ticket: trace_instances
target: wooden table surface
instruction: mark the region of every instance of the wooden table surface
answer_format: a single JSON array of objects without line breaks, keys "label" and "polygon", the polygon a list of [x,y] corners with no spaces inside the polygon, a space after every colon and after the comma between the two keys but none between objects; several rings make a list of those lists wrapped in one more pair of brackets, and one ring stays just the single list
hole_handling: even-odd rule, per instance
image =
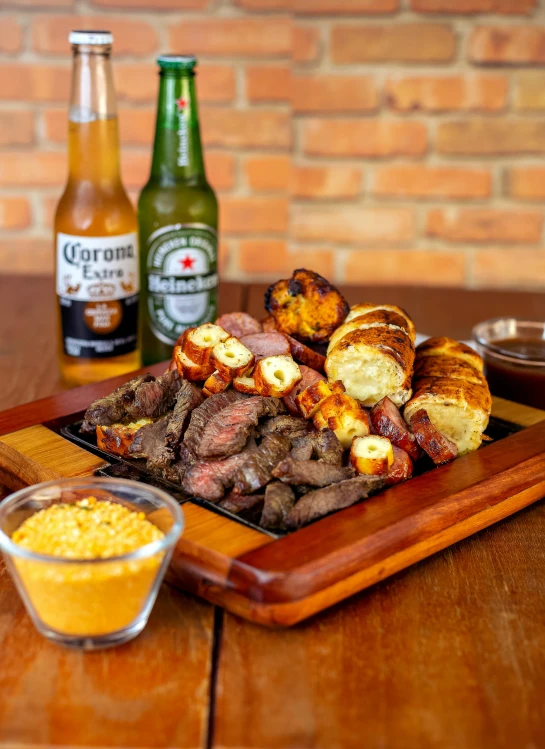
[{"label": "wooden table surface", "polygon": [[[545,743],[545,506],[543,501],[290,630],[266,630],[164,585],[145,632],[131,644],[91,655],[66,650],[44,640],[34,630],[0,561],[0,747],[224,747],[246,749],[345,749],[451,749],[540,749]],[[56,371],[53,290],[50,278],[3,278],[0,282],[0,409],[52,394],[62,388]],[[545,294],[397,288],[346,289],[349,302],[373,300],[401,304],[411,312],[421,332],[467,338],[475,321],[502,314],[545,318]],[[260,315],[263,287],[223,286],[220,300],[223,310],[243,308]]]}]

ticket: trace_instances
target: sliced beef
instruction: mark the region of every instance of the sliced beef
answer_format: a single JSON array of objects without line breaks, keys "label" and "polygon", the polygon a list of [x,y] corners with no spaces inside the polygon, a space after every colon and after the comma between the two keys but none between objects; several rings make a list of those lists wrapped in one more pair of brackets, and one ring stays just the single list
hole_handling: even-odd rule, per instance
[{"label": "sliced beef", "polygon": [[110,425],[124,421],[127,416],[127,408],[134,401],[137,388],[143,383],[154,381],[154,376],[150,374],[145,374],[132,379],[115,390],[109,395],[94,401],[87,409],[81,429],[82,432],[94,433],[96,425]]},{"label": "sliced beef", "polygon": [[273,477],[280,479],[284,483],[295,485],[305,485],[309,486],[322,487],[355,477],[355,470],[351,467],[345,467],[327,464],[322,462],[309,460],[305,461],[298,461],[289,456],[276,466],[272,473]]},{"label": "sliced beef", "polygon": [[260,418],[267,416],[275,416],[283,411],[283,405],[279,399],[268,397],[254,396],[231,404],[213,416],[205,426],[204,431],[196,449],[198,456],[202,458],[223,458],[237,453],[242,449]]},{"label": "sliced beef", "polygon": [[431,421],[425,409],[419,409],[411,418],[411,427],[419,445],[432,459],[436,465],[440,465],[456,458],[458,451],[456,444],[451,441],[440,432]]},{"label": "sliced beef", "polygon": [[284,396],[283,401],[290,414],[297,416],[301,415],[295,399],[297,395],[318,380],[323,380],[327,379],[323,375],[311,368],[301,364],[299,367],[302,378],[287,396]]},{"label": "sliced beef", "polygon": [[218,503],[218,507],[234,514],[240,515],[253,522],[258,523],[264,506],[265,494],[240,495],[231,493]]},{"label": "sliced beef", "polygon": [[291,440],[298,438],[307,434],[309,427],[309,423],[304,419],[285,414],[268,419],[260,425],[260,432],[261,436],[274,433],[280,434],[287,437]]},{"label": "sliced beef", "polygon": [[212,501],[217,501],[223,497],[226,490],[232,486],[234,478],[238,470],[242,468],[249,459],[247,450],[222,460],[212,461],[201,461],[197,462],[187,470],[182,482],[183,489],[191,495]]},{"label": "sliced beef", "polygon": [[151,381],[142,382],[135,390],[135,396],[132,402],[126,408],[129,418],[133,421],[146,417],[151,418],[156,418],[166,413],[174,404],[181,385],[181,379],[177,370],[171,370]]},{"label": "sliced beef", "polygon": [[263,328],[260,322],[250,315],[243,312],[235,312],[222,315],[217,319],[215,324],[220,326],[231,335],[240,339],[244,336],[263,332]]},{"label": "sliced beef", "polygon": [[129,447],[129,453],[131,457],[138,458],[142,458],[154,460],[158,458],[164,445],[165,435],[170,415],[166,415],[152,423],[147,424],[139,429]]},{"label": "sliced beef", "polygon": [[334,431],[328,428],[317,432],[314,438],[314,455],[320,462],[335,466],[341,466],[343,462],[343,458],[344,450]]},{"label": "sliced beef", "polygon": [[293,439],[292,444],[291,456],[294,460],[305,461],[310,460],[313,454],[314,448],[314,442],[315,434],[311,433],[304,436]]},{"label": "sliced beef", "polygon": [[309,492],[302,497],[288,515],[286,523],[289,528],[299,528],[310,522],[337,510],[350,506],[367,497],[372,493],[382,488],[384,484],[384,479],[373,477],[358,476],[354,478],[331,485],[324,488]]},{"label": "sliced beef", "polygon": [[185,455],[180,456],[184,459],[187,459],[188,455],[196,454],[197,448],[205,427],[215,415],[235,402],[240,400],[244,400],[246,396],[233,390],[228,390],[222,393],[213,395],[206,399],[203,404],[193,410],[188,427],[185,433],[182,448]]},{"label": "sliced beef", "polygon": [[420,454],[420,449],[415,436],[409,429],[395,404],[386,396],[380,401],[370,410],[369,415],[370,421],[374,432],[379,435],[386,437],[396,446],[408,453],[413,460],[417,460]]},{"label": "sliced beef", "polygon": [[273,530],[275,529],[282,530],[286,530],[286,520],[290,512],[295,505],[295,496],[292,489],[288,485],[278,482],[273,482],[268,485],[266,489],[263,509],[259,523],[264,528]]},{"label": "sliced beef", "polygon": [[257,333],[243,336],[240,340],[255,356],[257,361],[270,356],[283,355],[290,355],[290,349],[289,342],[284,334],[277,332]]},{"label": "sliced beef", "polygon": [[234,493],[247,494],[258,491],[270,481],[273,470],[279,462],[286,457],[290,449],[290,442],[287,438],[277,434],[272,434],[266,436],[256,450],[252,453],[244,464],[236,473],[234,480]]}]

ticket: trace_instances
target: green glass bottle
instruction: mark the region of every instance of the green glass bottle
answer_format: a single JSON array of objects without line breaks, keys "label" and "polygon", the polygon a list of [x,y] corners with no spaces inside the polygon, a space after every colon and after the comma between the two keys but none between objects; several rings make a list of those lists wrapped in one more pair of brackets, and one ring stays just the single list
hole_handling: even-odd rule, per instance
[{"label": "green glass bottle", "polygon": [[184,330],[215,319],[217,315],[217,248],[218,208],[216,196],[206,178],[201,144],[195,84],[196,57],[167,55],[158,58],[160,84],[152,166],[149,180],[141,192],[138,205],[141,256],[142,330],[142,355],[145,366],[171,358],[173,345]]}]

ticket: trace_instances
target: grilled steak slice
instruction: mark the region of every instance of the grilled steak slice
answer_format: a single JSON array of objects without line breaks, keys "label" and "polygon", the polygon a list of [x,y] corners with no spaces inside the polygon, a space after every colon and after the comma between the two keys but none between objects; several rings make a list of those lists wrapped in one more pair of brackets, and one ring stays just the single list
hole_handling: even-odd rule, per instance
[{"label": "grilled steak slice", "polygon": [[144,417],[155,418],[163,415],[174,405],[181,383],[181,379],[176,369],[165,373],[154,380],[141,383],[136,389],[134,400],[127,407],[127,413],[132,420],[136,420]]},{"label": "grilled steak slice", "polygon": [[181,458],[187,461],[188,454],[196,454],[197,448],[206,426],[210,421],[213,416],[237,401],[246,399],[246,396],[231,389],[219,394],[212,395],[200,406],[193,410],[188,427],[185,433],[182,445],[182,451]]},{"label": "grilled steak slice", "polygon": [[267,486],[265,494],[265,500],[259,524],[264,528],[286,530],[286,518],[295,505],[295,496],[292,489],[288,485],[277,482],[273,482]]},{"label": "grilled steak slice", "polygon": [[323,487],[355,477],[355,470],[351,467],[341,467],[317,461],[308,460],[306,461],[298,461],[289,456],[276,466],[272,473],[273,477],[280,479],[284,483],[295,485],[305,485],[319,487]]},{"label": "grilled steak slice", "polygon": [[263,509],[265,496],[264,494],[243,495],[236,495],[232,493],[218,503],[218,507],[228,511],[234,514],[240,515],[251,521],[258,523]]},{"label": "grilled steak slice", "polygon": [[176,454],[176,449],[180,443],[182,438],[183,432],[187,424],[188,418],[193,409],[197,407],[202,403],[203,399],[202,395],[199,389],[189,381],[182,380],[180,389],[178,392],[176,402],[168,423],[165,434],[163,447],[155,462],[155,469],[166,471],[167,467],[175,460]]},{"label": "grilled steak slice", "polygon": [[219,500],[224,496],[225,490],[232,486],[234,477],[249,459],[247,450],[219,461],[203,461],[197,462],[186,471],[182,484],[185,491],[194,496],[213,501]]},{"label": "grilled steak slice", "polygon": [[159,456],[164,445],[164,439],[169,419],[169,415],[165,415],[157,421],[147,424],[139,429],[129,447],[129,452],[131,457],[138,458],[155,459]]},{"label": "grilled steak slice", "polygon": [[263,438],[268,434],[276,433],[287,437],[292,441],[307,434],[309,426],[309,422],[304,419],[285,414],[278,416],[266,420],[260,427],[260,433]]},{"label": "grilled steak slice", "polygon": [[337,510],[348,507],[369,496],[369,494],[382,488],[384,484],[384,478],[359,476],[354,478],[334,484],[330,486],[307,493],[301,498],[290,512],[286,521],[288,528],[299,528],[310,522]]},{"label": "grilled steak slice", "polygon": [[275,416],[283,411],[283,405],[279,399],[259,396],[254,396],[232,404],[212,417],[205,427],[196,451],[200,458],[221,458],[236,454],[242,449],[260,418],[264,416]]},{"label": "grilled steak slice", "polygon": [[258,447],[249,457],[242,467],[238,469],[234,477],[234,493],[249,494],[258,490],[267,484],[271,478],[273,470],[278,463],[286,457],[290,449],[290,442],[287,438],[277,434],[272,434],[266,436]]},{"label": "grilled steak slice", "polygon": [[314,454],[315,458],[323,463],[335,466],[341,466],[343,461],[343,448],[334,431],[330,429],[324,429],[316,434],[314,440]]},{"label": "grilled steak slice", "polygon": [[127,415],[127,407],[134,401],[136,389],[143,383],[153,381],[155,378],[150,374],[145,374],[134,378],[122,385],[109,395],[94,401],[87,409],[81,429],[82,432],[93,433],[97,425],[110,425],[124,421]]},{"label": "grilled steak slice", "polygon": [[311,433],[301,437],[297,437],[292,440],[292,449],[290,455],[294,460],[303,461],[307,461],[311,459],[313,454],[315,434]]}]

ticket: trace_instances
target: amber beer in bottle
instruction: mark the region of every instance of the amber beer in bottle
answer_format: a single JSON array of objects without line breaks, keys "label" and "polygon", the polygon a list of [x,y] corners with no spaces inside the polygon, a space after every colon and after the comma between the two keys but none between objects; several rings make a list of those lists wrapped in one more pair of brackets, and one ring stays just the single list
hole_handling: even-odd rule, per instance
[{"label": "amber beer in bottle", "polygon": [[216,197],[206,178],[200,135],[195,86],[196,57],[166,55],[158,58],[160,85],[151,175],[139,198],[138,211],[141,255],[142,320],[143,363],[150,364],[171,358],[173,345],[184,330],[215,319],[217,314],[217,244],[218,210]]},{"label": "amber beer in bottle", "polygon": [[69,177],[65,190],[57,207],[54,226],[56,253],[56,287],[59,327],[59,356],[61,373],[65,381],[72,385],[84,384],[133,370],[141,365],[138,336],[139,278],[137,221],[135,212],[120,179],[118,127],[110,60],[112,37],[110,33],[98,31],[74,31],[68,36],[73,50],[73,66],[68,128]]}]

